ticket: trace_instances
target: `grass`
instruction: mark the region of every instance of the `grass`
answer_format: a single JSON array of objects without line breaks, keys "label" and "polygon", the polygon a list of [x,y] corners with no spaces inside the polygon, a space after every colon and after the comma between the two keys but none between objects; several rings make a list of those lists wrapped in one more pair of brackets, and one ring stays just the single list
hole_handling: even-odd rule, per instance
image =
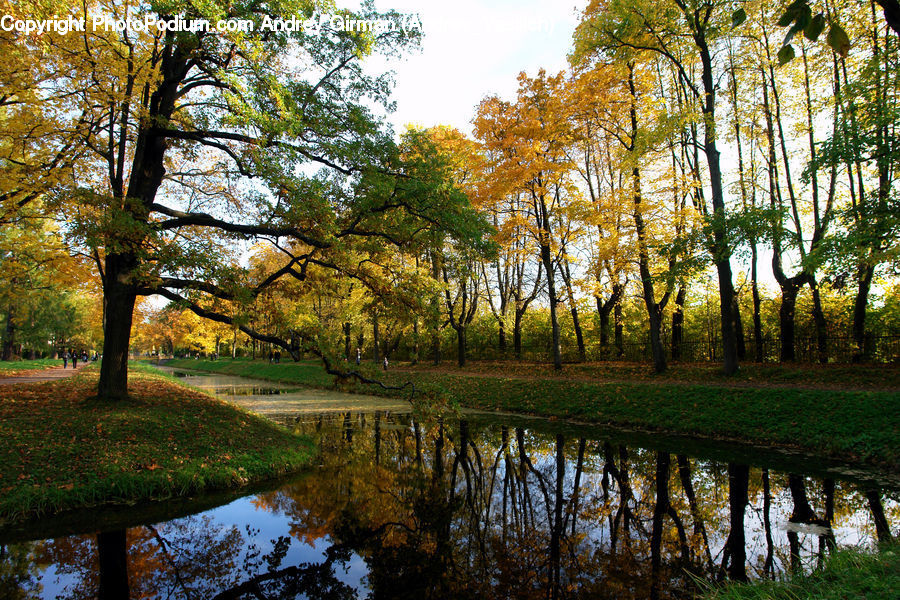
[{"label": "grass", "polygon": [[[689,380],[639,379],[632,381],[595,381],[575,376],[525,377],[480,372],[420,370],[380,372],[373,369],[370,374],[395,385],[411,379],[421,391],[467,407],[570,419],[591,423],[606,423],[705,438],[732,440],[754,445],[801,449],[848,463],[871,464],[894,470],[900,469],[900,394],[895,390],[824,389],[817,387],[777,386],[768,381],[755,385],[714,382],[703,384]],[[277,365],[239,360],[201,361],[186,360],[169,363],[174,366],[267,379],[314,387],[333,387],[333,382],[316,363],[284,363]],[[347,391],[375,394],[391,394],[373,386],[345,385]]]},{"label": "grass", "polygon": [[730,584],[711,591],[705,595],[705,600],[791,600],[806,599],[839,600],[855,598],[894,600],[900,587],[900,554],[896,546],[886,546],[878,554],[855,549],[843,549],[828,558],[823,569],[810,574],[790,577],[784,581],[760,581],[744,584]]},{"label": "grass", "polygon": [[269,421],[176,382],[140,366],[130,372],[129,400],[113,403],[89,400],[96,393],[97,371],[91,368],[73,377],[53,382],[15,385],[0,388],[0,523],[35,517],[64,510],[106,504],[123,504],[241,486],[298,470],[314,453],[309,441]]},{"label": "grass", "polygon": [[61,359],[37,359],[33,360],[0,361],[0,378],[18,376],[27,373],[44,370],[56,367],[62,366],[63,363]]}]

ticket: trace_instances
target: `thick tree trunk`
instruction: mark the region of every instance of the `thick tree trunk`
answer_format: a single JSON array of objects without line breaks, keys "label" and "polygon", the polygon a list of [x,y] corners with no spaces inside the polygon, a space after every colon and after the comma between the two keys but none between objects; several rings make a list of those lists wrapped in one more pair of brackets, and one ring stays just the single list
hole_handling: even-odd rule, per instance
[{"label": "thick tree trunk", "polygon": [[456,328],[457,336],[458,367],[464,367],[466,363],[466,325],[461,324]]},{"label": "thick tree trunk", "polygon": [[504,357],[506,356],[508,343],[507,338],[506,329],[504,320],[501,317],[498,321],[498,351],[501,356]]},{"label": "thick tree trunk", "polygon": [[747,581],[746,564],[746,546],[744,524],[745,513],[749,500],[748,492],[749,488],[749,466],[728,463],[729,485],[730,532],[726,543],[729,561],[728,574],[732,580]]},{"label": "thick tree trunk", "polygon": [[658,451],[656,461],[656,500],[654,505],[650,544],[651,552],[651,579],[650,598],[654,600],[659,598],[661,586],[662,547],[663,520],[670,508],[669,488],[670,454]]},{"label": "thick tree trunk", "polygon": [[99,579],[98,600],[129,600],[129,589],[127,563],[127,545],[125,529],[108,532],[98,533],[97,538],[99,573]]},{"label": "thick tree trunk", "polygon": [[799,290],[799,286],[792,280],[788,280],[781,285],[782,295],[781,305],[779,311],[779,320],[781,343],[781,350],[780,357],[782,362],[790,362],[795,361],[796,357],[795,346],[795,316],[796,300]]},{"label": "thick tree trunk", "polygon": [[128,281],[135,260],[131,255],[112,254],[106,256],[105,263],[104,294],[106,302],[106,321],[104,329],[104,341],[98,388],[98,398],[106,400],[119,400],[127,397],[128,366],[128,355],[133,314],[136,298],[135,290]]}]

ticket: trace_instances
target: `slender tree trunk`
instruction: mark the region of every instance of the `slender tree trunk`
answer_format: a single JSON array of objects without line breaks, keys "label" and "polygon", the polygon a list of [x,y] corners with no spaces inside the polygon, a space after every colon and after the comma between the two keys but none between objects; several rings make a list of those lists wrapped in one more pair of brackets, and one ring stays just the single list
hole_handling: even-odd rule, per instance
[{"label": "slender tree trunk", "polygon": [[735,295],[733,302],[734,328],[737,347],[737,355],[739,360],[746,360],[746,347],[744,329],[737,295]]},{"label": "slender tree trunk", "polygon": [[522,360],[522,320],[525,312],[517,309],[514,315],[514,328],[513,332],[514,354],[517,360]]},{"label": "slender tree trunk", "polygon": [[377,313],[374,313],[372,318],[373,336],[373,360],[376,365],[380,362],[380,350],[379,346],[380,340],[379,324],[378,317]]},{"label": "slender tree trunk", "polygon": [[568,260],[564,258],[562,266],[564,283],[566,287],[568,300],[573,321],[573,327],[575,332],[580,363],[586,361],[586,351],[582,329],[580,323],[572,282],[571,274]]},{"label": "slender tree trunk", "polygon": [[862,362],[868,359],[867,335],[866,330],[866,315],[869,293],[874,273],[874,266],[862,264],[858,267],[857,276],[858,289],[854,301],[852,331],[856,347],[856,352],[853,357],[853,362]]},{"label": "slender tree trunk", "polygon": [[755,241],[751,242],[751,288],[753,300],[753,331],[755,347],[755,359],[757,363],[762,363],[764,359],[763,338],[761,320],[761,301],[758,283],[757,248]]},{"label": "slender tree trunk", "polygon": [[554,510],[549,552],[550,572],[550,600],[557,600],[560,596],[560,582],[561,569],[560,558],[560,549],[563,524],[562,516],[564,500],[563,487],[565,471],[565,456],[564,451],[565,439],[562,434],[556,434],[556,484],[554,490]]},{"label": "slender tree trunk", "polygon": [[675,298],[675,307],[672,314],[671,335],[671,357],[673,361],[681,360],[682,356],[683,326],[684,328],[684,306],[686,298],[686,286],[680,285]]},{"label": "slender tree trunk", "polygon": [[551,328],[552,360],[555,370],[562,370],[562,361],[560,343],[560,330],[557,313],[558,301],[550,246],[547,244],[541,244],[541,256],[546,272],[550,308]]},{"label": "slender tree trunk", "polygon": [[715,106],[715,88],[711,54],[707,43],[705,30],[699,28],[693,37],[700,54],[702,68],[704,128],[704,151],[707,158],[713,209],[713,242],[712,252],[716,269],[718,275],[722,342],[723,346],[723,370],[727,375],[735,374],[739,367],[736,337],[734,327],[735,320],[733,315],[734,297],[733,277],[730,260],[729,241],[725,221],[726,216],[720,155],[717,145]]},{"label": "slender tree trunk", "polygon": [[415,316],[413,326],[413,337],[414,341],[412,361],[411,359],[412,366],[418,364],[420,350],[419,343],[419,318]]},{"label": "slender tree trunk", "polygon": [[614,340],[617,351],[617,356],[621,358],[625,355],[624,348],[624,322],[621,302],[617,302],[614,307]]},{"label": "slender tree trunk", "polygon": [[815,326],[817,342],[818,361],[822,364],[828,363],[828,351],[827,322],[824,314],[819,287],[815,278],[811,277],[809,281],[813,299],[813,307],[812,314]]}]

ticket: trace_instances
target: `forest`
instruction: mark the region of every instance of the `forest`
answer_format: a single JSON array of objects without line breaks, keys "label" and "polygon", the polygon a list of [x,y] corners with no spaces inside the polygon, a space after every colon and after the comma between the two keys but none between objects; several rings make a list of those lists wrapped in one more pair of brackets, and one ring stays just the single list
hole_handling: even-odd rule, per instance
[{"label": "forest", "polygon": [[[718,361],[731,374],[744,362],[896,362],[900,356],[900,204],[896,187],[899,78],[896,4],[892,0],[772,3],[749,0],[590,1],[572,34],[568,70],[519,75],[516,97],[488,95],[473,109],[470,134],[448,126],[414,127],[395,133],[385,122],[391,107],[391,74],[370,69],[376,58],[402,56],[422,44],[421,31],[170,31],[0,32],[4,58],[0,71],[0,308],[4,320],[2,358],[50,356],[72,347],[102,354],[98,394],[111,399],[126,393],[128,355],[266,356],[275,348],[287,358],[319,357],[330,367],[356,357],[465,365],[469,359],[516,359],[554,364],[606,360],[640,361],[660,373],[673,361]],[[103,0],[81,4],[31,0],[4,4],[5,13],[24,18],[95,14],[210,20],[310,16],[327,3],[304,0],[250,3]],[[366,3],[355,16],[361,19],[399,19]]]}]

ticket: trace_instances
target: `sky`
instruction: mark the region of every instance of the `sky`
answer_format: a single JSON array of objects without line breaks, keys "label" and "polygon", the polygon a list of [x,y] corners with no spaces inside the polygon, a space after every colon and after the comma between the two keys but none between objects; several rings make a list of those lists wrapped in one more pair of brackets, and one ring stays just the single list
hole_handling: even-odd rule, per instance
[{"label": "sky", "polygon": [[[533,76],[542,67],[552,74],[568,67],[566,57],[571,48],[572,34],[587,0],[460,0],[446,1],[414,0],[378,0],[375,7],[380,11],[395,10],[401,13],[417,13],[424,33],[421,50],[390,61],[386,65],[395,72],[396,85],[393,96],[398,110],[388,118],[397,133],[410,124],[427,127],[440,124],[451,125],[469,134],[471,130],[470,122],[480,101],[486,96],[495,94],[508,99],[515,98],[518,72],[524,71]],[[338,2],[342,6],[352,9],[353,3]]]}]

